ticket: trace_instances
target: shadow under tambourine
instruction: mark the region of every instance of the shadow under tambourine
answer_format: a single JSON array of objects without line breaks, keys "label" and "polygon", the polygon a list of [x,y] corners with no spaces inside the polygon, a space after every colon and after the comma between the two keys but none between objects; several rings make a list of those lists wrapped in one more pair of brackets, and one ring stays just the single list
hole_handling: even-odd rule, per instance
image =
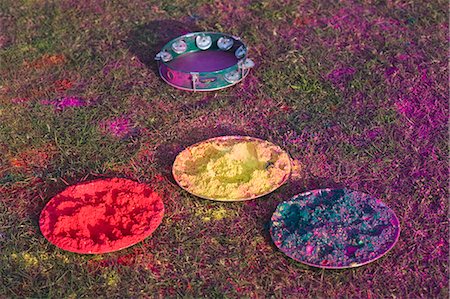
[{"label": "shadow under tambourine", "polygon": [[155,56],[167,42],[179,36],[192,32],[202,31],[199,27],[191,23],[184,23],[177,21],[167,19],[163,20],[157,20],[141,25],[136,26],[129,34],[126,44],[131,52],[138,57],[139,60],[156,73],[158,73],[157,67],[154,58]]}]

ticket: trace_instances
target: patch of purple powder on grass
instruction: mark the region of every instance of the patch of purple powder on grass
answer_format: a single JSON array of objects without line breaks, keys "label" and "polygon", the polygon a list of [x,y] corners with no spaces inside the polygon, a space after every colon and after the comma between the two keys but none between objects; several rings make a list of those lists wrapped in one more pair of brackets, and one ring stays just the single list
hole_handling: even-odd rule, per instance
[{"label": "patch of purple powder on grass", "polygon": [[68,97],[64,97],[55,99],[47,100],[42,100],[41,103],[43,105],[47,105],[52,106],[57,110],[63,110],[69,107],[81,107],[88,106],[88,102],[82,98],[78,97],[70,96]]},{"label": "patch of purple powder on grass", "polygon": [[134,125],[130,119],[126,117],[118,117],[101,122],[100,125],[101,130],[105,133],[121,139],[128,138],[137,135],[138,129]]},{"label": "patch of purple powder on grass", "polygon": [[337,68],[332,71],[327,75],[327,79],[332,82],[335,86],[342,88],[345,84],[351,80],[356,72],[356,69],[351,67],[343,67],[341,68]]}]

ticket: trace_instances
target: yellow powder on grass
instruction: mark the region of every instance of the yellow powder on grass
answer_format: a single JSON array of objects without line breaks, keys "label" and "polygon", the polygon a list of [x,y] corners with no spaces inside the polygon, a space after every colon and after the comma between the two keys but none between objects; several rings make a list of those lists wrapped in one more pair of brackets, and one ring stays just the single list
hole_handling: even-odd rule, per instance
[{"label": "yellow powder on grass", "polygon": [[12,252],[11,257],[14,261],[18,262],[26,268],[33,268],[38,266],[39,265],[39,261],[37,257],[27,252],[22,252],[20,253],[13,253]]},{"label": "yellow powder on grass", "polygon": [[117,287],[118,284],[120,280],[119,274],[116,271],[112,270],[107,270],[107,272],[103,273],[103,275],[102,276],[108,286],[113,287]]},{"label": "yellow powder on grass", "polygon": [[215,221],[219,221],[228,218],[236,217],[237,213],[234,212],[226,209],[223,207],[219,207],[215,209],[211,209],[203,207],[203,208],[196,209],[195,215],[201,218],[203,222]]}]

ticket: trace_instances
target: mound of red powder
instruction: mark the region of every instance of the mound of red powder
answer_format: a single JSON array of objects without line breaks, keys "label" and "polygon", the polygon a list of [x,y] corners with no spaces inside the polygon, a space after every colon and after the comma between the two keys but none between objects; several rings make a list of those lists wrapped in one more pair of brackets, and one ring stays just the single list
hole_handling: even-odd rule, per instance
[{"label": "mound of red powder", "polygon": [[40,214],[40,227],[43,234],[50,242],[64,250],[80,253],[103,253],[115,251],[134,245],[147,237],[158,227],[162,220],[164,212],[164,207],[161,197],[146,185],[125,179],[115,178],[111,179],[102,179],[71,186],[51,199]]}]

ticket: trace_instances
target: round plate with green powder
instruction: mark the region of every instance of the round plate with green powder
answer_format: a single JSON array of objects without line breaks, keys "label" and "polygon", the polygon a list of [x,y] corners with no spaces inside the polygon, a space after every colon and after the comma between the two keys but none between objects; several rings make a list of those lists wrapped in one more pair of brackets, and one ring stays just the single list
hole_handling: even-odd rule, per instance
[{"label": "round plate with green powder", "polygon": [[380,258],[393,248],[399,237],[400,233],[399,221],[394,212],[381,201],[361,192],[344,189],[321,189],[299,194],[287,201],[280,203],[272,216],[270,232],[275,245],[284,253],[295,260],[308,265],[321,268],[338,269],[356,267],[367,264]]},{"label": "round plate with green powder", "polygon": [[173,175],[176,181],[182,188],[195,195],[202,198],[221,201],[240,201],[253,199],[266,195],[275,190],[288,180],[291,172],[291,167],[289,155],[279,147],[270,142],[253,137],[241,136],[223,136],[206,140],[188,147],[176,156],[173,166]]}]

